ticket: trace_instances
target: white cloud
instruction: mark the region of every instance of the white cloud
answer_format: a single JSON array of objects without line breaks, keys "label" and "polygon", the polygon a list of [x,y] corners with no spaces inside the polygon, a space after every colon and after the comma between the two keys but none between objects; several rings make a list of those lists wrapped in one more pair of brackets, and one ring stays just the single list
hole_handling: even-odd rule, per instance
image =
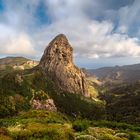
[{"label": "white cloud", "polygon": [[124,28],[124,26],[126,31],[126,28],[128,32],[129,28],[134,28],[132,27],[136,25],[134,24],[140,24],[139,17],[140,19],[140,0],[134,0],[133,4],[131,5],[126,5],[125,7],[121,7],[118,11],[118,15],[120,19],[119,20],[119,26]]},{"label": "white cloud", "polygon": [[0,13],[0,32],[1,30],[0,39],[0,55],[19,55],[31,57],[36,57],[37,52],[34,47],[33,44],[32,36],[29,33],[29,28],[30,30],[32,26],[33,27],[35,19],[34,16],[33,16],[37,6],[38,6],[40,0],[34,1],[35,0],[27,1],[18,1],[20,2],[15,1],[11,1],[5,0],[5,11],[2,13]]},{"label": "white cloud", "polygon": [[5,45],[4,53],[5,51],[8,55],[9,54],[23,55],[28,56],[35,55],[36,53],[36,52],[33,47],[31,41],[27,35],[25,34],[19,34],[21,35],[17,35],[14,39],[13,37],[9,42],[8,41]]},{"label": "white cloud", "polygon": [[[70,40],[72,45],[74,48],[75,56],[80,57],[96,58],[109,57],[136,57],[140,56],[140,46],[137,38],[132,38],[125,34],[126,30],[125,26],[120,27],[120,31],[117,33],[114,32],[114,24],[110,21],[105,21],[99,22],[90,18],[84,14],[83,6],[84,6],[83,4],[79,5],[78,4],[77,2],[71,1],[74,3],[65,2],[65,4],[63,0],[57,1],[59,0],[50,1],[52,0],[47,0],[47,7],[49,7],[51,13],[52,9],[54,9],[52,17],[56,19],[51,25],[44,27],[40,30],[38,31],[36,36],[35,37],[37,41],[37,39],[42,40],[41,45],[49,43],[50,37],[54,37],[56,35],[60,33],[63,33],[67,35]],[[80,13],[78,17],[76,12],[74,16],[72,10],[75,8],[72,8],[72,4],[76,7],[77,5],[77,7],[76,11],[80,11]],[[66,15],[62,14],[63,12],[61,11],[66,11]],[[88,5],[84,4],[86,5],[85,6],[90,6]],[[80,0],[77,1],[81,2]]]},{"label": "white cloud", "polygon": [[120,26],[119,26],[117,30],[119,33],[126,34],[128,31],[128,27],[127,27],[123,25],[122,25]]},{"label": "white cloud", "polygon": [[26,33],[22,32],[20,33],[13,30],[12,28],[8,27],[5,25],[0,24],[0,29],[3,34],[0,35],[0,54],[5,55],[3,54],[12,55],[21,55],[28,56],[35,55],[36,53],[36,52],[33,47],[32,44],[32,42],[30,38]]},{"label": "white cloud", "polygon": [[[22,55],[26,55],[36,57],[35,53],[41,54],[51,39],[60,33],[64,33],[69,38],[72,45],[74,49],[74,53],[75,57],[99,58],[106,57],[135,57],[140,56],[140,46],[137,38],[132,38],[127,35],[128,28],[132,21],[135,20],[137,14],[139,10],[139,5],[135,4],[138,0],[131,6],[126,6],[122,8],[117,11],[113,11],[115,14],[120,16],[119,26],[117,29],[117,33],[114,32],[115,24],[110,20],[105,19],[100,22],[92,18],[97,16],[99,9],[104,9],[103,4],[98,0],[89,0],[85,1],[81,0],[46,0],[44,4],[46,4],[46,13],[49,14],[51,20],[51,24],[42,26],[35,26],[36,19],[34,15],[39,4],[41,0],[33,1],[35,0],[28,1],[26,0],[19,4],[6,0],[7,4],[7,8],[6,12],[2,15],[3,21],[0,21],[0,28],[1,32],[0,37],[0,54],[4,54],[8,55],[11,54]],[[109,14],[111,13],[107,10],[104,12]],[[13,8],[15,9],[13,12]]]}]

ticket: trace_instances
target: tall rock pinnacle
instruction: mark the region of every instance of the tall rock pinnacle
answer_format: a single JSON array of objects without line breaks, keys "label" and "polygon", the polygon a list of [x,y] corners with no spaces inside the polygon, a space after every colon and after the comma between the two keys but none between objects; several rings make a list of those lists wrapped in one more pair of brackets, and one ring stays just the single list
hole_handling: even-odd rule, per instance
[{"label": "tall rock pinnacle", "polygon": [[84,73],[78,68],[73,64],[73,55],[72,57],[73,50],[67,39],[65,35],[61,34],[57,36],[49,43],[49,44],[45,50],[40,62],[39,66],[42,67],[45,71],[47,76],[58,86],[63,90],[68,92],[73,93],[81,94],[85,96],[88,96],[87,84],[86,82]]}]

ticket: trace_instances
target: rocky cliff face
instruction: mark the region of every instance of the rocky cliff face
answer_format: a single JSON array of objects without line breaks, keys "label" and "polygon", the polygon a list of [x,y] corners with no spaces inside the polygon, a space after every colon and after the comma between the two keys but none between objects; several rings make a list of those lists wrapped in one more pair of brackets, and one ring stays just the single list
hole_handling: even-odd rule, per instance
[{"label": "rocky cliff face", "polygon": [[73,50],[67,39],[65,35],[61,34],[57,36],[49,43],[49,44],[45,50],[40,62],[39,66],[43,68],[45,70],[47,77],[48,75],[50,79],[54,81],[56,85],[60,87],[63,90],[72,93],[82,94],[85,96],[89,96],[87,86],[87,84],[84,73],[78,68],[73,64],[73,58],[72,56]]}]

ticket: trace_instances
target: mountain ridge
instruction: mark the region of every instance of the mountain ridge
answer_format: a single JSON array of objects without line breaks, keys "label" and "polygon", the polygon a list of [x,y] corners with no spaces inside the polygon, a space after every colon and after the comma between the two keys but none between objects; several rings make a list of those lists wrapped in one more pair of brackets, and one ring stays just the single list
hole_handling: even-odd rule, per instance
[{"label": "mountain ridge", "polygon": [[15,57],[7,56],[9,57],[1,58],[0,59],[0,70],[6,69],[8,67],[12,69],[28,69],[32,68],[37,65],[38,65],[38,61],[33,60],[23,57]]},{"label": "mountain ridge", "polygon": [[108,67],[104,67],[96,69],[90,69],[86,70],[92,75],[96,75],[95,76],[102,81],[117,80],[115,81],[119,80],[118,81],[120,80],[122,82],[135,82],[139,80],[140,78],[140,63],[136,64],[128,65],[120,66]]}]

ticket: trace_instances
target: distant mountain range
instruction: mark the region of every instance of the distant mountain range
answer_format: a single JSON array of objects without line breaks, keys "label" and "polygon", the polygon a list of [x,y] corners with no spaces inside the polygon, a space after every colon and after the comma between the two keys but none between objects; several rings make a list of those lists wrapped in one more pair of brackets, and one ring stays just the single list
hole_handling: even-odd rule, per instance
[{"label": "distant mountain range", "polygon": [[140,80],[140,64],[135,64],[131,65],[118,66],[110,67],[106,67],[95,69],[90,69],[87,71],[91,74],[89,75],[93,75],[95,76],[99,79],[103,81],[109,81],[113,82],[111,81],[128,82],[134,82]]}]

